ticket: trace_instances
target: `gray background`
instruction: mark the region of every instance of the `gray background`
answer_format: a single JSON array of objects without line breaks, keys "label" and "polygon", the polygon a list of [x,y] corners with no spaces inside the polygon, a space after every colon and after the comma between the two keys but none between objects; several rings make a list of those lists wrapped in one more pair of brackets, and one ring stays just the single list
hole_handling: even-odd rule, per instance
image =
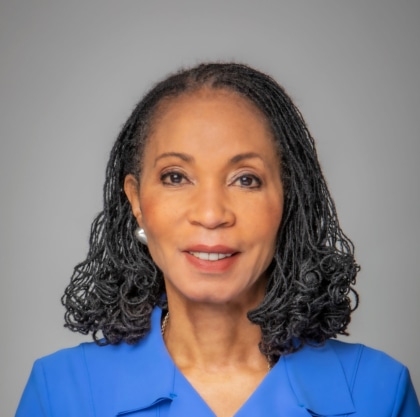
[{"label": "gray background", "polygon": [[350,339],[384,350],[409,366],[416,388],[420,391],[419,276],[420,197],[418,187],[420,146],[418,127],[420,116],[420,4],[419,0],[317,1],[115,1],[81,1],[55,2],[2,0],[0,6],[0,191],[1,195],[0,272],[0,316],[1,336],[0,377],[0,416],[12,415],[35,358],[87,339],[63,329],[63,311],[59,299],[75,264],[85,256],[91,219],[101,208],[105,164],[113,140],[137,100],[151,83],[181,66],[214,59],[243,61],[271,74],[285,86],[301,109],[317,142],[319,154],[345,231],[355,241],[357,257],[363,268],[357,281],[362,303],[352,320]]}]

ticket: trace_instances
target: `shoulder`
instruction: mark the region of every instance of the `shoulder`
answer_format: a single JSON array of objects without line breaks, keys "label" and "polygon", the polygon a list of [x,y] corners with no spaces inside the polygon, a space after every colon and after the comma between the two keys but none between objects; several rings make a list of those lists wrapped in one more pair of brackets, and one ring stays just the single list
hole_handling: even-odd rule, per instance
[{"label": "shoulder", "polygon": [[133,354],[141,349],[141,343],[132,346],[125,344],[100,346],[92,342],[88,342],[73,347],[62,349],[53,353],[36,360],[34,364],[34,369],[42,369],[42,372],[51,380],[57,378],[61,378],[65,375],[70,375],[74,378],[87,378],[90,374],[99,372],[106,369],[108,373],[114,366],[121,365],[122,362],[129,361]]},{"label": "shoulder", "polygon": [[[307,405],[308,409],[316,410],[321,415],[326,414],[331,415],[348,413],[357,411],[361,415],[391,415],[390,411],[409,406],[418,413],[418,405],[407,368],[402,364],[385,353],[361,344],[353,344],[329,339],[325,344],[314,346],[305,345],[302,350],[285,357],[284,360],[290,382],[300,402]],[[415,416],[419,414],[406,414]]]},{"label": "shoulder", "polygon": [[[91,402],[89,398],[89,384],[88,371],[85,365],[84,354],[84,346],[82,345],[76,347],[62,350],[39,359],[35,361],[33,368],[20,401],[16,416],[32,416],[59,415],[63,412],[63,408],[69,409],[68,414],[61,415],[79,415],[92,416]],[[74,401],[76,397],[78,401]]]},{"label": "shoulder", "polygon": [[[328,340],[328,344],[332,349],[340,362],[345,374],[348,386],[357,409],[366,409],[377,415],[384,415],[391,410],[398,415],[419,415],[418,403],[407,367],[399,361],[382,351],[360,344],[347,343],[335,340]],[[404,409],[410,410],[409,414],[405,414]]]},{"label": "shoulder", "polygon": [[329,340],[327,344],[337,356],[346,374],[349,384],[353,385],[374,380],[383,380],[382,385],[394,385],[400,381],[401,377],[407,373],[407,368],[400,362],[382,351],[360,344],[348,343],[335,340]]},{"label": "shoulder", "polygon": [[[54,398],[69,395],[79,395],[81,392],[88,391],[92,374],[97,374],[96,369],[94,373],[91,362],[88,358],[89,356],[97,358],[97,364],[92,365],[95,368],[105,370],[113,363],[112,358],[116,349],[106,346],[101,347],[93,343],[83,343],[77,346],[63,349],[38,359],[34,363],[31,377],[35,379],[39,387],[43,387],[50,397]],[[98,363],[103,362],[103,367]],[[66,385],[66,390],[61,389]]]},{"label": "shoulder", "polygon": [[402,363],[398,361],[384,352],[358,343],[349,343],[336,340],[327,340],[326,345],[332,349],[344,366],[345,365],[350,365],[357,369],[359,373],[368,370],[374,370],[388,372],[401,372],[405,367]]},{"label": "shoulder", "polygon": [[299,351],[287,357],[287,361],[300,366],[303,365],[309,368],[318,368],[313,364],[317,363],[339,372],[343,370],[349,379],[349,383],[356,378],[365,374],[370,375],[373,373],[398,374],[405,370],[405,366],[395,359],[383,352],[361,344],[344,342],[333,339],[329,339],[323,344],[306,345]]},{"label": "shoulder", "polygon": [[36,360],[35,363],[37,365],[49,368],[50,367],[62,366],[66,367],[69,366],[74,366],[83,365],[86,352],[90,352],[102,355],[107,350],[109,355],[110,351],[109,346],[100,346],[92,342],[87,343],[81,343],[80,345],[67,348],[61,349],[53,353],[47,355]]},{"label": "shoulder", "polygon": [[126,390],[125,375],[129,373],[133,363],[140,363],[145,360],[141,343],[132,346],[127,344],[99,346],[94,343],[84,343],[75,347],[63,349],[35,361],[33,368],[20,402],[16,416],[43,416],[47,415],[62,416],[82,416],[107,415],[104,410],[112,410],[116,401],[115,397],[118,387],[122,386],[121,390]]}]

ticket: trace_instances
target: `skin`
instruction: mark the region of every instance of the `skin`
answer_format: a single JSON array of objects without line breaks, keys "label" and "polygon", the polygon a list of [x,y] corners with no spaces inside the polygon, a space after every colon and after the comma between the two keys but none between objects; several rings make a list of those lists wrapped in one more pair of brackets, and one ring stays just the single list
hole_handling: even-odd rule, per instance
[{"label": "skin", "polygon": [[[276,239],[283,211],[283,192],[279,160],[271,133],[263,116],[252,103],[232,92],[205,88],[191,94],[185,94],[162,104],[144,152],[140,185],[133,175],[126,176],[124,188],[139,226],[145,229],[152,258],[164,274],[170,317],[165,333],[165,343],[176,365],[218,417],[232,416],[252,393],[267,373],[267,360],[257,348],[262,335],[259,327],[249,322],[245,314],[260,303],[264,296],[267,276],[266,271],[273,257]],[[203,244],[206,251],[229,252],[232,256],[220,262],[197,262],[188,250]]]}]

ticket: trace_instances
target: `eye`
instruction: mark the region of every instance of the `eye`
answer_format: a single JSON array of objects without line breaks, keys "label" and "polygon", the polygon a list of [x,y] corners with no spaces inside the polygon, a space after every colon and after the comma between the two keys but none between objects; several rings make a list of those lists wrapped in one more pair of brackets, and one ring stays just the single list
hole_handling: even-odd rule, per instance
[{"label": "eye", "polygon": [[163,184],[170,185],[180,185],[188,182],[188,180],[184,174],[174,171],[170,171],[172,172],[167,172],[161,175],[160,179]]},{"label": "eye", "polygon": [[241,187],[246,188],[258,188],[260,187],[262,183],[260,179],[257,176],[249,174],[244,174],[246,175],[242,175],[235,180],[233,184],[237,184]]}]

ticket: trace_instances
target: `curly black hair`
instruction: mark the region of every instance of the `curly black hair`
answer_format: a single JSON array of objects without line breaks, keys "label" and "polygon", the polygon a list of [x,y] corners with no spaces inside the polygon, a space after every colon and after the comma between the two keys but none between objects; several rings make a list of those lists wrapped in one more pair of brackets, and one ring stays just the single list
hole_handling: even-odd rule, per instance
[{"label": "curly black hair", "polygon": [[[353,287],[359,267],[355,262],[353,245],[340,228],[334,203],[331,197],[318,160],[313,139],[299,111],[283,88],[269,76],[246,65],[235,63],[206,63],[176,73],[155,85],[138,104],[123,127],[112,149],[106,171],[104,190],[104,209],[93,221],[90,238],[90,247],[86,260],[77,265],[61,300],[66,309],[65,326],[72,330],[85,334],[92,332],[94,340],[100,344],[137,343],[150,329],[150,315],[156,304],[166,308],[164,280],[162,274],[153,261],[146,246],[139,243],[133,235],[137,224],[123,189],[124,179],[130,173],[140,178],[142,157],[147,139],[159,113],[159,106],[163,101],[204,88],[231,90],[247,99],[259,108],[269,124],[280,154],[284,192],[284,210],[274,257],[269,269],[269,277],[265,297],[259,306],[248,314],[248,320],[260,326],[262,333],[260,349],[273,363],[282,355],[296,351],[308,343],[320,343],[339,334],[346,334],[351,312],[358,306],[358,296]],[[103,338],[97,337],[101,331]]]}]

